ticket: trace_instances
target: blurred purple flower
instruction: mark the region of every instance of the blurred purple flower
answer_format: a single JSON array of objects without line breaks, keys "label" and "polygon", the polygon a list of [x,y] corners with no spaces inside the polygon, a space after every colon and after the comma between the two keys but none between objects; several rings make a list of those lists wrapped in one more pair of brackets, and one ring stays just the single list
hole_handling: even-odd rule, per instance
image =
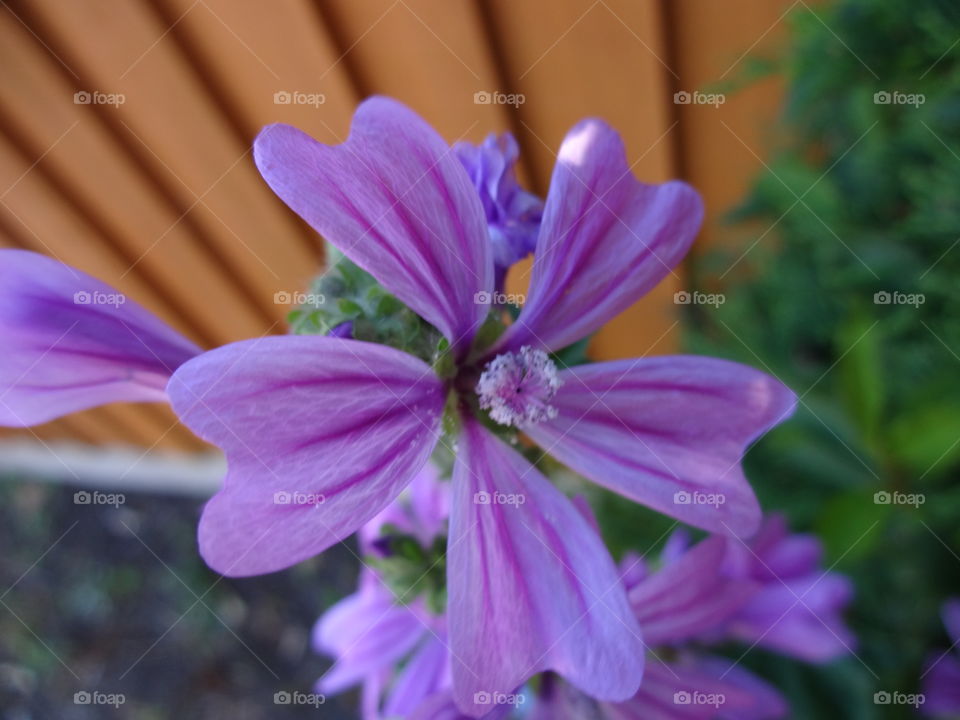
[{"label": "blurred purple flower", "polygon": [[166,402],[166,384],[175,370],[187,360],[201,353],[201,349],[112,287],[76,269],[42,255],[23,250],[5,249],[0,250],[0,367],[0,425],[21,427],[39,424],[70,413],[112,402]]},{"label": "blurred purple flower", "polygon": [[634,697],[619,703],[598,702],[553,677],[547,676],[541,684],[530,720],[632,720],[636,718],[656,718],[660,720],[770,720],[784,716],[788,709],[785,700],[769,684],[724,658],[704,655],[690,645],[711,637],[756,592],[757,586],[749,580],[732,578],[722,570],[726,549],[726,539],[714,535],[685,552],[672,548],[673,556],[656,572],[648,575],[642,560],[627,556],[621,565],[622,576],[629,578],[628,593],[650,653],[643,682]]},{"label": "blurred purple flower", "polygon": [[[452,680],[444,617],[431,612],[420,597],[397,596],[373,567],[366,564],[361,572],[358,591],[335,604],[320,617],[313,631],[314,649],[335,658],[334,665],[317,681],[316,692],[334,695],[362,682],[361,703],[361,720],[380,720],[384,718],[417,718],[421,720],[456,720],[463,717],[455,708],[452,697]],[[438,481],[434,465],[428,464],[415,477],[403,494],[359,531],[360,551],[366,557],[388,557],[389,539],[399,532],[414,537],[425,550],[431,547],[435,539],[445,534],[449,509],[449,484]],[[483,717],[498,718],[504,708]]]},{"label": "blurred purple flower", "polygon": [[540,198],[522,189],[517,182],[515,167],[519,154],[518,144],[511,134],[505,133],[499,136],[491,134],[479,145],[461,142],[454,145],[454,150],[478,191],[486,218],[494,266],[494,289],[502,291],[506,273],[510,266],[533,252],[535,247],[544,205]]},{"label": "blurred purple flower", "polygon": [[822,569],[823,546],[818,537],[808,534],[790,533],[784,515],[769,515],[760,531],[747,542],[729,539],[725,570],[733,577],[758,583],[758,590],[731,620],[727,629],[731,637],[809,662],[825,662],[854,651],[856,638],[844,622],[842,614],[852,599],[853,587],[849,577]]},{"label": "blurred purple flower", "polygon": [[941,613],[949,639],[953,644],[946,650],[935,654],[928,659],[923,677],[923,693],[925,701],[922,707],[923,713],[930,716],[960,716],[960,651],[956,651],[960,643],[960,598],[953,598],[944,603]]}]

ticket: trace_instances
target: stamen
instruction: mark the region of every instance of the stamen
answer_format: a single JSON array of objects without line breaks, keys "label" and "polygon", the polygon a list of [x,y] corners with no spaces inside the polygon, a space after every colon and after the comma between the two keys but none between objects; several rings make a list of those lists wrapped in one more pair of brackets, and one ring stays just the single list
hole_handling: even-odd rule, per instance
[{"label": "stamen", "polygon": [[520,427],[555,418],[558,411],[550,402],[562,384],[555,365],[546,352],[525,346],[517,353],[508,352],[499,355],[486,365],[476,386],[481,408],[488,410],[491,418],[500,424]]}]

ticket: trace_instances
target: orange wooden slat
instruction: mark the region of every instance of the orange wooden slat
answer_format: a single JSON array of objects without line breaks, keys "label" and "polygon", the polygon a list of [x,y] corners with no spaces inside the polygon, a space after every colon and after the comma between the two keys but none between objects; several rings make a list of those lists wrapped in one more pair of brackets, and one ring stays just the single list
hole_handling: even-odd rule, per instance
[{"label": "orange wooden slat", "polygon": [[[526,100],[518,109],[523,130],[520,137],[524,151],[534,157],[535,178],[540,192],[545,192],[556,153],[566,132],[579,120],[588,116],[600,116],[622,133],[635,176],[645,181],[662,181],[678,174],[673,145],[678,140],[668,100],[672,92],[673,71],[668,67],[661,6],[655,2],[555,0],[546,13],[541,3],[492,0],[488,3],[494,30],[503,52],[508,91],[522,93]],[[596,336],[591,350],[599,358],[627,357],[645,353],[662,354],[676,349],[678,312],[672,297],[681,284],[679,268],[641,301],[607,324]],[[522,270],[510,279],[518,291],[526,284],[528,272]]]},{"label": "orange wooden slat", "polygon": [[281,322],[289,309],[272,301],[277,288],[302,287],[316,270],[316,256],[307,251],[300,224],[276,201],[254,167],[249,146],[242,142],[209,94],[159,16],[138,4],[96,0],[65,4],[56,0],[40,0],[18,8],[32,28],[45,39],[93,91],[124,94],[125,101],[114,109],[119,117],[149,150],[146,161],[202,226],[240,289],[251,294],[266,315]]},{"label": "orange wooden slat", "polygon": [[[704,195],[707,208],[707,218],[700,248],[717,242],[729,248],[743,246],[743,227],[725,227],[722,216],[746,196],[751,181],[763,166],[760,159],[771,146],[774,129],[784,94],[784,78],[775,74],[726,95],[720,106],[689,104],[678,106],[684,174]],[[676,51],[679,87],[686,91],[714,91],[742,75],[751,57],[776,57],[784,42],[787,29],[786,11],[795,5],[785,0],[739,0],[729,5],[706,0],[674,0],[670,7],[671,33]]]},{"label": "orange wooden slat", "polygon": [[[187,227],[177,222],[177,214],[157,197],[134,162],[112,139],[111,134],[88,105],[74,104],[74,88],[64,81],[53,58],[8,11],[0,15],[0,34],[5,39],[0,52],[1,60],[22,69],[18,72],[5,74],[0,79],[0,125],[39,166],[30,172],[48,172],[60,182],[61,203],[75,202],[108,236],[126,265],[118,275],[101,277],[106,283],[117,283],[128,270],[151,280],[165,301],[157,312],[173,326],[202,344],[219,344],[260,333],[263,319],[242,310],[244,298],[214,259],[204,254]],[[88,248],[91,253],[101,251],[96,246]],[[225,307],[237,309],[224,314]],[[166,233],[159,244],[155,240]],[[53,211],[54,205],[42,212]]]}]

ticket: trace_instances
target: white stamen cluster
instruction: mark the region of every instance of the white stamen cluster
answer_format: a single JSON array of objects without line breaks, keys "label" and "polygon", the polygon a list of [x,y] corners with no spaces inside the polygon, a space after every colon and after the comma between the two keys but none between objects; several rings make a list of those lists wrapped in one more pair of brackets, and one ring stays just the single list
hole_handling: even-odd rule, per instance
[{"label": "white stamen cluster", "polygon": [[558,410],[550,403],[562,383],[558,375],[556,366],[546,352],[523,346],[518,353],[509,352],[498,355],[486,365],[476,386],[481,408],[488,410],[491,418],[499,424],[522,428],[527,425],[556,418]]}]

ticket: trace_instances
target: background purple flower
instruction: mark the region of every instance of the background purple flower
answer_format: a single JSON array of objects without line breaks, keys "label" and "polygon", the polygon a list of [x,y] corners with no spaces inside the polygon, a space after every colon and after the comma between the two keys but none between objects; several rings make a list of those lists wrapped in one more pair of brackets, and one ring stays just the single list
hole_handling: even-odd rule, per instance
[{"label": "background purple flower", "polygon": [[944,603],[942,610],[943,623],[947,631],[948,638],[953,644],[947,649],[928,658],[923,678],[923,691],[925,702],[922,707],[923,713],[930,716],[949,717],[960,716],[960,653],[957,649],[960,644],[960,599],[953,598]]},{"label": "background purple flower", "polygon": [[519,187],[516,177],[516,165],[519,155],[518,143],[509,132],[498,136],[491,134],[478,146],[463,141],[454,145],[454,150],[478,191],[487,221],[495,271],[494,288],[499,291],[503,289],[506,272],[510,266],[533,252],[536,244],[543,208],[543,200]]}]

